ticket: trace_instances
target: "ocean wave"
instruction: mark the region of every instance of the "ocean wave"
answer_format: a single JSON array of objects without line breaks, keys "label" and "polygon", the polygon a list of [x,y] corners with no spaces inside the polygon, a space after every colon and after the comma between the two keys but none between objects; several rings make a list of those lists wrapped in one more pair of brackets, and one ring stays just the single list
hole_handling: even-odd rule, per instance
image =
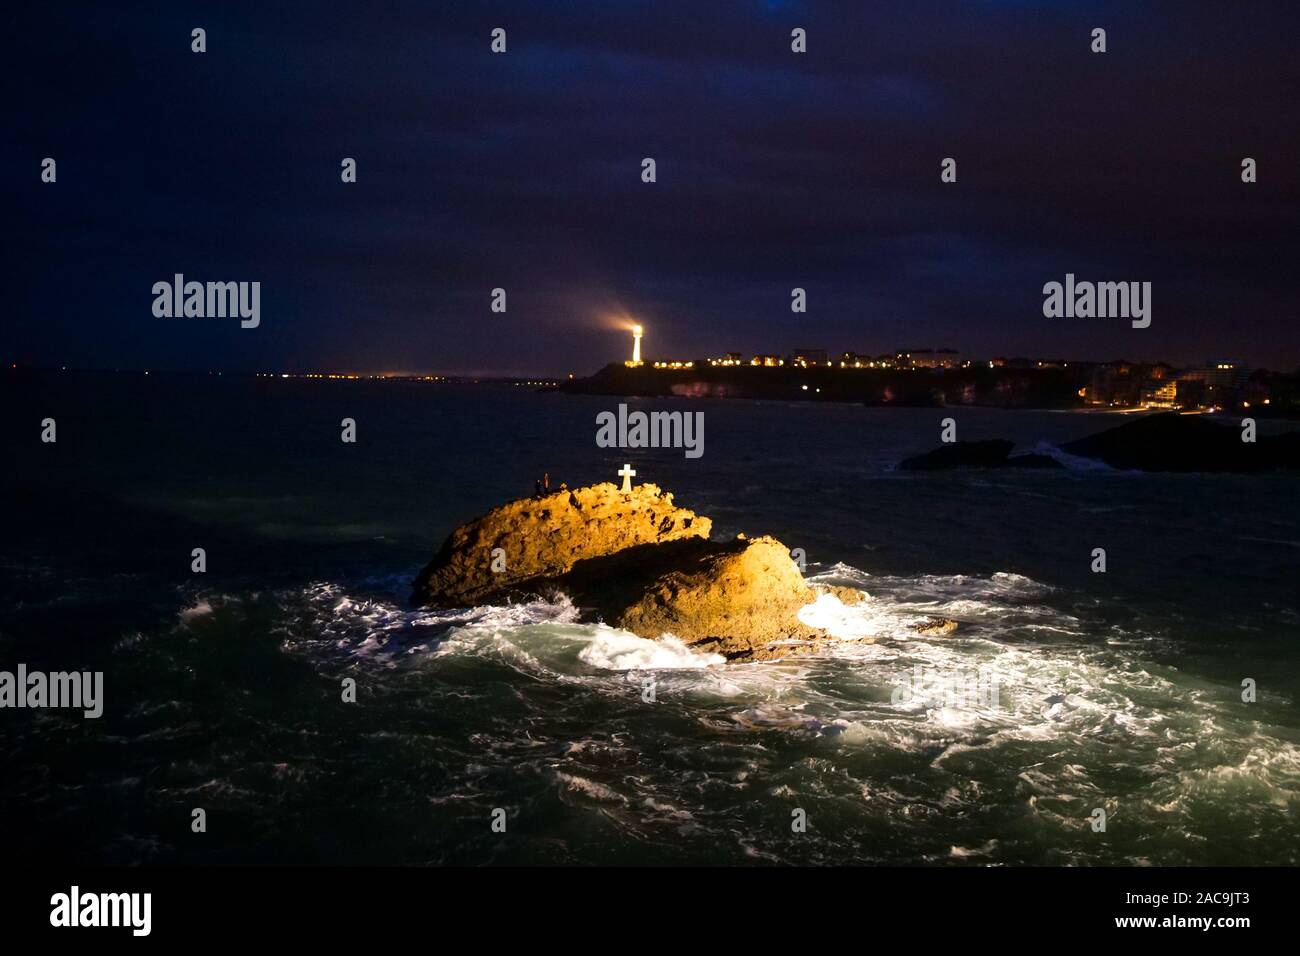
[{"label": "ocean wave", "polygon": [[[1257,822],[1294,811],[1300,791],[1300,749],[1256,712],[1234,702],[1233,687],[1190,677],[1144,657],[1152,636],[1141,625],[1089,620],[1073,595],[1020,574],[875,576],[841,563],[809,576],[812,583],[853,585],[867,594],[857,605],[826,593],[802,610],[800,619],[842,638],[818,655],[734,666],[668,636],[652,641],[600,623],[584,623],[579,609],[563,598],[445,611],[410,608],[405,602],[406,577],[355,584],[320,582],[274,595],[278,647],[331,675],[364,673],[376,700],[418,692],[422,707],[479,722],[454,773],[457,786],[487,792],[496,778],[528,772],[551,780],[562,803],[594,812],[638,840],[655,841],[665,826],[688,828],[678,836],[731,843],[746,858],[758,844],[734,825],[735,808],[755,798],[836,801],[901,834],[897,853],[916,859],[992,862],[1020,859],[1018,843],[978,835],[930,846],[927,823],[977,818],[992,806],[1023,808],[1030,826],[1051,829],[1062,840],[1086,838],[1088,813],[1096,806],[1155,833],[1201,833],[1200,818],[1226,801]],[[246,614],[248,597],[206,592],[186,597],[175,627],[201,637]],[[1137,837],[1114,861],[1177,860],[1177,849]],[[947,636],[921,636],[914,625],[934,615],[959,619],[959,630]],[[1061,859],[1096,861],[1095,851],[1066,845]],[[764,858],[791,859],[788,849],[763,845]],[[655,679],[653,700],[642,698],[644,680]],[[478,708],[507,713],[510,719],[485,718]]]},{"label": "ocean wave", "polygon": [[597,668],[620,671],[637,670],[662,670],[702,668],[725,663],[723,655],[702,653],[689,648],[678,638],[668,635],[656,640],[648,640],[624,631],[598,625],[594,639],[577,654],[580,660]]},{"label": "ocean wave", "polygon": [[1063,466],[1071,471],[1088,472],[1120,472],[1104,462],[1096,459],[1073,455],[1064,451],[1057,446],[1045,441],[1039,441],[1032,449],[1033,454],[1048,456],[1054,459]]},{"label": "ocean wave", "polygon": [[184,625],[198,618],[209,615],[213,612],[213,606],[208,598],[199,598],[194,605],[181,609],[177,616],[180,623]]}]

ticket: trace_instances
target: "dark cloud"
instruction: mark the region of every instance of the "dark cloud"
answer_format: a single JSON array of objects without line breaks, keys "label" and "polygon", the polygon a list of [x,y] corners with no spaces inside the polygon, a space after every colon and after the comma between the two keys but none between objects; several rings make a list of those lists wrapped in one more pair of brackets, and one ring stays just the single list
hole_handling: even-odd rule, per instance
[{"label": "dark cloud", "polygon": [[[12,67],[19,79],[5,172],[15,198],[6,237],[20,292],[6,339],[13,360],[29,363],[146,367],[584,372],[620,355],[626,343],[600,320],[620,308],[645,319],[648,351],[691,357],[734,349],[784,351],[796,345],[885,351],[901,345],[949,345],[977,355],[1006,353],[1192,360],[1223,354],[1279,368],[1300,364],[1294,280],[1300,174],[1294,3],[1074,3],[1024,1],[952,4],[609,3],[140,5],[27,11]],[[1154,323],[1140,332],[1121,322],[1042,319],[1040,286],[1070,270],[1084,278],[1153,281]],[[155,320],[149,286],[179,271],[194,278],[262,280],[263,324],[255,333],[218,320]],[[1236,171],[1243,155],[1259,159],[1261,182],[1244,187]],[[49,154],[60,162],[57,187],[37,182],[38,161]],[[493,26],[509,30],[509,53],[493,57],[487,43]],[[810,313],[789,313],[789,289],[808,288]],[[959,184],[939,184],[939,160],[957,157]],[[508,315],[487,311],[492,287],[509,290]],[[808,29],[810,53],[789,53],[791,27]],[[341,157],[358,158],[359,183],[339,183]],[[189,53],[191,27],[208,29],[209,53]],[[1109,53],[1087,51],[1092,27],[1108,29]],[[641,157],[658,160],[659,183],[639,182]]]}]

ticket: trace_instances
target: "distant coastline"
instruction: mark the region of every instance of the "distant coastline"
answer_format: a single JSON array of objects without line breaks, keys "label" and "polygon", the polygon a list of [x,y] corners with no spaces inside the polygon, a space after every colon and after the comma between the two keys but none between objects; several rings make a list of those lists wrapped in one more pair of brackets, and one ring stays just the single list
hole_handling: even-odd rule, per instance
[{"label": "distant coastline", "polygon": [[1119,361],[1107,363],[1056,362],[1020,367],[984,362],[952,367],[910,368],[849,367],[832,363],[765,365],[703,360],[672,365],[611,363],[589,377],[562,381],[557,388],[565,393],[649,397],[699,397],[859,403],[879,407],[976,407],[1076,411],[1135,411],[1147,409],[1248,413],[1262,417],[1300,417],[1300,375],[1226,367],[1208,372],[1199,368],[1180,371],[1163,364],[1141,365]]},{"label": "distant coastline", "polygon": [[612,363],[587,377],[422,373],[306,372],[157,369],[91,369],[10,365],[3,368],[0,383],[30,383],[65,375],[163,377],[293,384],[311,383],[470,386],[504,386],[542,392],[652,398],[713,398],[791,402],[829,402],[905,408],[971,407],[1093,413],[1129,413],[1161,410],[1300,420],[1300,374],[1237,367],[1176,369],[1164,364],[1069,362],[1042,363],[1042,367],[969,362],[957,367],[897,368],[848,368],[835,364],[763,366],[699,361],[671,365]]}]

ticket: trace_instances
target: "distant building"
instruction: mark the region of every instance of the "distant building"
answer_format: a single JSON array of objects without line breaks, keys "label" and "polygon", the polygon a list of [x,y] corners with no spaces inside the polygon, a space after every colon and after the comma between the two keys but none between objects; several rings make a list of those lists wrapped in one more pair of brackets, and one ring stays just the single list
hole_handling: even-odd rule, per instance
[{"label": "distant building", "polygon": [[955,349],[916,349],[901,351],[895,355],[895,360],[898,367],[920,369],[947,368],[957,368],[961,363],[961,356]]},{"label": "distant building", "polygon": [[1087,403],[1095,405],[1120,406],[1133,406],[1138,404],[1141,398],[1142,379],[1136,373],[1136,365],[1125,360],[1116,360],[1098,365],[1092,371],[1086,393]]},{"label": "distant building", "polygon": [[1210,360],[1204,366],[1187,369],[1178,377],[1185,380],[1202,381],[1210,388],[1241,388],[1250,377],[1251,371],[1238,362],[1222,360]]},{"label": "distant building", "polygon": [[766,354],[754,355],[750,365],[759,366],[774,367],[784,365],[784,360],[781,356]]},{"label": "distant building", "polygon": [[744,364],[742,354],[738,352],[727,352],[723,358],[711,358],[706,361],[711,366],[726,366],[724,367],[738,366]]},{"label": "distant building", "polygon": [[1204,380],[1179,378],[1173,382],[1176,390],[1176,401],[1179,406],[1186,408],[1196,408],[1204,405],[1206,392]]},{"label": "distant building", "polygon": [[1249,391],[1247,386],[1251,378],[1251,371],[1238,362],[1229,360],[1209,360],[1205,365],[1184,370],[1178,377],[1179,385],[1186,383],[1185,392],[1190,395],[1199,384],[1200,396],[1197,404],[1204,407],[1234,408],[1248,399]]},{"label": "distant building", "polygon": [[1260,369],[1252,373],[1245,386],[1243,394],[1250,407],[1267,406],[1283,414],[1300,414],[1300,373],[1278,373]]},{"label": "distant building", "polygon": [[[1185,378],[1167,363],[1139,364],[1122,359],[1094,365],[1087,373],[1087,387],[1080,392],[1089,404],[1113,406],[1178,407],[1196,407],[1202,404],[1205,396],[1203,376]],[[1080,371],[1088,369],[1085,364]]]},{"label": "distant building", "polygon": [[795,349],[790,358],[791,364],[798,366],[822,366],[829,365],[827,349]]},{"label": "distant building", "polygon": [[1157,380],[1144,385],[1141,390],[1141,402],[1144,406],[1151,407],[1173,408],[1178,406],[1177,382],[1172,380]]},{"label": "distant building", "polygon": [[847,368],[869,368],[876,367],[876,362],[870,354],[846,351],[841,354],[839,365],[842,367]]},{"label": "distant building", "polygon": [[1148,377],[1154,380],[1164,380],[1173,378],[1175,371],[1174,367],[1163,362],[1158,362],[1148,367]]}]

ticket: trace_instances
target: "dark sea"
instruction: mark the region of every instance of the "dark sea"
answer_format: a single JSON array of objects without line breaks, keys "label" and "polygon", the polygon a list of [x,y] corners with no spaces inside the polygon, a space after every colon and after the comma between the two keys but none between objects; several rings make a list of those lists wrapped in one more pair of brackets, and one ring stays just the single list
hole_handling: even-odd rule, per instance
[{"label": "dark sea", "polygon": [[[595,446],[596,416],[621,400],[495,385],[4,371],[3,542],[0,546],[0,669],[103,671],[103,717],[58,710],[0,709],[0,837],[10,859],[104,863],[1196,865],[1300,863],[1300,477],[1134,474],[1072,461],[1062,471],[897,472],[896,462],[939,445],[941,418],[956,418],[959,439],[1009,438],[1040,452],[1120,422],[1116,415],[706,400],[625,400],[634,408],[704,411],[704,455],[696,461],[673,449],[610,451]],[[614,480],[623,462],[714,522],[714,536],[770,534],[805,553],[809,579],[863,588],[865,604],[808,611],[847,639],[820,657],[725,666],[671,641],[650,642],[580,617],[563,597],[453,612],[418,611],[408,604],[410,581],[455,526],[531,489],[543,471],[572,486]],[[920,637],[912,625],[935,615],[961,622],[948,637]],[[996,697],[947,692],[975,675]],[[340,441],[341,419],[356,419],[357,443]],[[57,443],[40,442],[43,418],[56,419]],[[191,572],[192,549],[206,549],[207,573]],[[206,811],[206,833],[192,831],[193,810]],[[1093,573],[1094,549],[1105,548],[1106,572]],[[343,701],[344,679],[356,680],[357,702]]]}]

